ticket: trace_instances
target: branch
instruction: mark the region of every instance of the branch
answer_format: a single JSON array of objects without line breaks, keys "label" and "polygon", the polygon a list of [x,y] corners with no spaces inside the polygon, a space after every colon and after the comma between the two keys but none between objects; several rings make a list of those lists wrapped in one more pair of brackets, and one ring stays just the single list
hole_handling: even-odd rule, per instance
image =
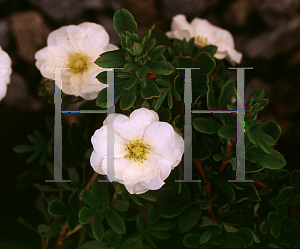
[{"label": "branch", "polygon": [[[209,199],[211,198],[211,186],[210,182],[207,181],[206,175],[204,170],[201,164],[200,160],[194,160],[199,170],[205,184],[207,195],[207,199]],[[212,218],[219,224],[219,223],[213,211],[212,206],[212,202],[210,199],[209,203],[210,203],[210,208],[209,206],[208,210]]]},{"label": "branch", "polygon": [[[230,150],[233,144],[233,140],[229,139],[228,142],[226,149],[226,154],[225,152],[226,157],[230,158]],[[230,161],[223,160],[223,161],[218,173],[222,173],[222,172],[225,168],[228,163],[230,163]]]},{"label": "branch", "polygon": [[185,120],[185,118],[181,108],[180,105],[179,101],[174,97],[173,96],[173,101],[177,110],[181,117],[184,122]]}]

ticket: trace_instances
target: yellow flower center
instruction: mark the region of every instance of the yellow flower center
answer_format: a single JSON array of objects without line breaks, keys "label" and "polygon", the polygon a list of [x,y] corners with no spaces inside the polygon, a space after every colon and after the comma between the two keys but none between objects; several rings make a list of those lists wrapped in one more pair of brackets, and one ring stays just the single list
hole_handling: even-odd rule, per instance
[{"label": "yellow flower center", "polygon": [[139,139],[141,140],[137,140],[131,141],[128,145],[127,143],[127,148],[124,149],[128,151],[128,154],[124,157],[131,159],[129,160],[134,159],[134,161],[139,161],[143,164],[143,160],[147,160],[146,155],[147,154],[149,153],[150,149],[150,145],[143,142],[143,139]]},{"label": "yellow flower center", "polygon": [[68,69],[68,71],[74,74],[79,74],[83,73],[87,70],[88,66],[88,57],[79,53],[75,53],[70,55],[69,60],[68,67],[71,69]]},{"label": "yellow flower center", "polygon": [[195,39],[196,42],[199,43],[200,43],[205,46],[209,44],[208,43],[207,38],[202,38],[204,37],[197,36]]}]

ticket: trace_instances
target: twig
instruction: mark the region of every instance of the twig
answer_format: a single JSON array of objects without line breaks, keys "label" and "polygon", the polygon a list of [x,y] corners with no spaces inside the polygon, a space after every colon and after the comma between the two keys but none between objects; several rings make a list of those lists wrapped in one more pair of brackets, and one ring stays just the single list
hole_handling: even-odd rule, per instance
[{"label": "twig", "polygon": [[[207,181],[205,172],[201,164],[200,160],[194,160],[199,170],[205,184],[207,195],[207,199],[210,199],[211,197],[211,183]],[[212,206],[212,202],[213,201],[209,200],[210,206],[208,209],[209,212],[212,218],[219,224],[219,223],[213,211]]]},{"label": "twig", "polygon": [[[230,150],[233,144],[233,142],[230,138],[228,141],[228,143],[226,148],[226,152],[225,153],[226,157],[230,158]],[[222,172],[225,168],[228,163],[230,163],[230,161],[223,160],[223,161],[218,173],[222,173]]]},{"label": "twig", "polygon": [[173,101],[177,110],[181,117],[184,122],[185,120],[185,118],[181,108],[180,105],[179,101],[174,97],[173,96]]}]

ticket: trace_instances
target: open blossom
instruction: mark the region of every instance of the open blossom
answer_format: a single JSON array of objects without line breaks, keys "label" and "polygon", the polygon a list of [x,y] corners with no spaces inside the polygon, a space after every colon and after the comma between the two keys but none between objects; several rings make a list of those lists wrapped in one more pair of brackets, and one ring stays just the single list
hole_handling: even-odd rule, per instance
[{"label": "open blossom", "polygon": [[235,50],[234,41],[233,37],[229,31],[223,29],[211,24],[211,23],[204,19],[194,18],[191,23],[188,23],[185,15],[181,14],[174,16],[171,25],[171,31],[167,32],[166,34],[169,38],[174,39],[183,40],[184,38],[187,40],[192,39],[190,38],[195,37],[195,46],[202,47],[208,45],[214,45],[218,47],[217,53],[214,56],[215,58],[220,60],[225,58],[227,60],[233,65],[240,62],[242,58],[242,54]]},{"label": "open blossom", "polygon": [[8,54],[4,51],[3,52],[1,45],[0,48],[0,101],[5,97],[7,90],[7,86],[10,82],[10,76],[12,72],[11,66],[12,62],[11,59]]},{"label": "open blossom", "polygon": [[[163,122],[159,122],[158,114],[154,111],[145,108],[141,108],[132,112],[130,117],[120,114],[109,114],[114,116],[113,128],[114,126],[114,163],[115,181],[122,181],[129,193],[134,194],[140,194],[150,190],[156,190],[162,187],[165,179],[169,176],[170,172],[180,163],[184,150],[184,142],[182,137],[174,131],[173,127],[169,123]],[[107,121],[108,117],[104,122],[102,127],[94,133],[91,140],[93,145],[94,150],[90,159],[91,165],[97,173],[107,175]]]},{"label": "open blossom", "polygon": [[44,77],[54,80],[54,70],[48,67],[67,67],[70,69],[62,70],[62,86],[58,85],[64,93],[81,97],[88,100],[95,99],[100,91],[108,85],[102,84],[95,78],[97,74],[106,70],[98,67],[94,62],[99,56],[101,54],[105,52],[118,49],[118,47],[109,43],[109,36],[105,29],[100,25],[94,23],[86,22],[79,25],[74,25],[64,26],[50,33],[47,40],[47,47],[40,50],[35,54],[37,68],[39,69]]}]

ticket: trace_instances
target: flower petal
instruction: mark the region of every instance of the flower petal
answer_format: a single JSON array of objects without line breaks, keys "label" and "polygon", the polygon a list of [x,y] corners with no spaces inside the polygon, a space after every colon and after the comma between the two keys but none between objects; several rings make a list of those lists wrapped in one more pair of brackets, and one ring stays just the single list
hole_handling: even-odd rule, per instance
[{"label": "flower petal", "polygon": [[[98,131],[97,129],[91,139],[94,149],[98,155],[106,159],[109,152],[107,150],[107,124],[106,126],[102,126]],[[115,140],[114,147],[114,157],[116,158],[123,157],[127,154],[126,149],[125,151],[127,141],[123,138],[116,132],[115,131],[115,135],[114,140]]]},{"label": "flower petal", "polygon": [[[124,171],[129,165],[133,163],[133,161],[128,159],[129,158],[122,157],[120,158],[115,158],[114,161],[114,165],[115,181],[119,181],[123,179],[123,175]],[[102,167],[105,174],[107,175],[107,159],[103,159],[102,163]]]},{"label": "flower petal", "polygon": [[90,158],[90,163],[94,170],[96,172],[103,175],[105,174],[102,168],[102,164],[103,158],[96,153],[97,152],[93,151]]},{"label": "flower petal", "polygon": [[114,127],[115,131],[119,133],[124,139],[129,140],[135,140],[143,138],[144,133],[147,126],[154,122],[158,122],[159,118],[157,113],[151,110],[149,110],[145,108],[141,108],[132,112],[129,119],[120,118],[119,116],[115,119],[114,123]]}]

